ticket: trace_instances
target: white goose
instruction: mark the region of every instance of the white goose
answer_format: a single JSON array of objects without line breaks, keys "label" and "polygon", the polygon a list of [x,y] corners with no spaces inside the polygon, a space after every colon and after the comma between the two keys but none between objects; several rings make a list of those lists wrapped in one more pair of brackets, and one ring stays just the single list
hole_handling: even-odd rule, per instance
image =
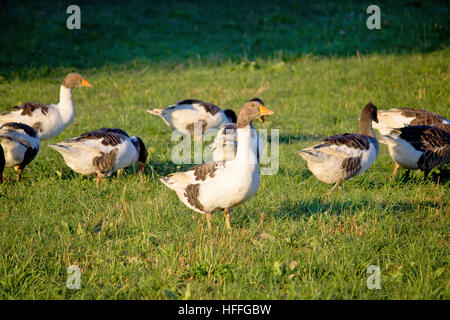
[{"label": "white goose", "polygon": [[33,128],[38,133],[40,140],[46,140],[56,136],[69,126],[73,120],[75,112],[72,97],[72,89],[80,86],[91,87],[91,85],[80,75],[76,73],[69,73],[65,78],[60,88],[60,99],[58,104],[47,104],[26,102],[21,105],[13,107],[9,112],[0,113],[0,124],[8,122],[17,122],[26,124]]},{"label": "white goose", "polygon": [[[219,128],[228,123],[232,123],[236,122],[236,115],[233,110],[229,109],[225,110],[224,111],[217,106],[213,104],[199,100],[190,99],[179,101],[174,104],[161,109],[148,109],[146,111],[162,118],[169,128],[179,131],[183,135],[201,136],[210,129]],[[199,129],[195,129],[197,125]]]},{"label": "white goose", "polygon": [[329,195],[346,180],[365,172],[374,162],[379,152],[379,146],[371,125],[372,121],[377,121],[377,108],[370,101],[361,112],[359,123],[359,134],[338,134],[325,138],[322,143],[297,152],[308,163],[308,167],[315,177],[324,183],[335,184],[329,191]]},{"label": "white goose", "polygon": [[[40,147],[40,141],[38,135],[32,128],[25,124],[19,123],[9,122],[0,126],[0,143],[3,150],[4,166],[9,167],[13,167],[18,173],[18,180],[20,180],[24,169],[38,154]],[[0,172],[0,182],[2,181],[2,176]],[[0,162],[0,170],[1,172],[1,164]]]},{"label": "white goose", "polygon": [[234,159],[226,162],[212,162],[197,166],[185,172],[177,172],[161,179],[166,186],[175,191],[180,201],[192,210],[206,215],[208,226],[211,230],[211,213],[218,209],[223,209],[226,221],[227,228],[231,230],[229,219],[231,209],[251,198],[257,192],[260,182],[260,177],[258,168],[256,150],[257,141],[255,131],[251,129],[252,120],[261,116],[274,114],[259,103],[253,101],[245,104],[240,111],[237,123],[238,148]]},{"label": "white goose", "polygon": [[63,157],[67,165],[74,171],[83,175],[97,174],[96,187],[104,176],[108,176],[113,172],[138,163],[142,173],[144,172],[146,160],[148,154],[145,146],[142,140],[138,137],[129,137],[127,133],[120,129],[115,129],[103,128],[98,130],[87,132],[78,137],[72,138],[58,143],[49,147],[59,152]]},{"label": "white goose", "polygon": [[429,125],[446,124],[450,124],[449,120],[439,114],[427,111],[408,108],[404,108],[394,109],[395,108],[387,110],[378,110],[377,116],[378,118],[378,123],[374,122],[372,124],[374,129],[376,129],[383,135],[389,134],[393,129],[400,128],[409,125]]},{"label": "white goose", "polygon": [[394,178],[399,168],[412,169],[419,169],[423,171],[425,180],[429,173],[433,168],[450,162],[450,124],[441,124],[436,126],[419,125],[417,126],[408,126],[401,128],[391,130],[391,133],[379,137],[380,142],[387,145],[391,156],[395,163],[391,178]]},{"label": "white goose", "polygon": [[[233,160],[237,151],[237,128],[236,123],[229,123],[222,127],[218,132],[211,146],[211,150],[212,156],[213,161],[226,161]],[[256,132],[255,126],[251,122],[251,129],[255,131],[257,138],[257,159],[259,163],[263,150],[263,145],[261,140],[259,136]],[[257,102],[264,106],[264,104],[262,100],[258,98],[254,98],[249,101],[253,102]],[[261,116],[259,121],[264,122],[263,116]]]}]

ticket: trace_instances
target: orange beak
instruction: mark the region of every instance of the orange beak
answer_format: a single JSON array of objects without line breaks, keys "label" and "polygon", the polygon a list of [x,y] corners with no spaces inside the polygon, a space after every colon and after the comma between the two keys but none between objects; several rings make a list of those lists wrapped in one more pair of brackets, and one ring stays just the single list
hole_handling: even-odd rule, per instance
[{"label": "orange beak", "polygon": [[81,86],[89,87],[93,87],[92,86],[88,81],[83,78],[82,79]]},{"label": "orange beak", "polygon": [[274,113],[274,112],[268,109],[261,105],[260,106],[260,113],[259,111],[260,116],[271,115],[275,114]]}]

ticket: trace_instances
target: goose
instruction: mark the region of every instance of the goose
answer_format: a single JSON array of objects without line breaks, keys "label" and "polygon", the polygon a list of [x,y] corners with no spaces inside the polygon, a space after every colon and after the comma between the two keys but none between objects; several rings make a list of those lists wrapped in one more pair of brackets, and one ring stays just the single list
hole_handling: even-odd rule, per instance
[{"label": "goose", "polygon": [[113,172],[138,163],[142,174],[145,170],[146,160],[148,155],[147,150],[142,140],[138,137],[131,137],[124,131],[120,129],[104,128],[98,130],[87,132],[77,137],[71,138],[53,145],[49,145],[49,147],[59,152],[63,157],[66,164],[74,171],[80,174],[85,175],[97,174],[96,186],[98,186],[102,178],[109,175]]},{"label": "goose", "polygon": [[[235,156],[237,149],[237,130],[236,123],[229,123],[222,127],[218,132],[211,146],[211,152],[213,161],[226,161],[233,160]],[[256,132],[255,126],[251,122],[251,129],[255,131],[257,138],[257,158],[258,164],[262,155],[263,147],[262,142],[259,136]],[[264,106],[264,104],[262,100],[258,98],[254,98],[249,101],[252,102],[258,102]],[[260,116],[262,117],[258,118],[261,122],[264,122],[264,116]]]},{"label": "goose", "polygon": [[40,147],[40,140],[34,129],[25,124],[12,122],[8,122],[0,126],[0,143],[3,150],[4,166],[9,167],[13,167],[18,173],[18,180],[20,180],[24,169],[38,154]]},{"label": "goose", "polygon": [[237,129],[238,145],[236,155],[232,161],[212,162],[196,166],[185,172],[177,172],[160,179],[162,183],[175,192],[182,203],[192,210],[205,215],[209,229],[211,229],[211,214],[216,210],[223,209],[227,228],[231,233],[231,227],[229,219],[232,209],[251,198],[259,190],[260,178],[257,161],[256,148],[257,140],[255,131],[251,129],[252,120],[261,116],[272,115],[273,111],[266,108],[261,104],[255,101],[250,101],[243,105],[239,113],[236,125]]},{"label": "goose", "polygon": [[56,136],[62,132],[66,128],[70,125],[74,118],[74,104],[72,100],[72,89],[80,86],[91,87],[91,85],[80,75],[76,73],[69,73],[65,78],[60,88],[60,99],[58,104],[49,104],[26,102],[21,105],[13,107],[9,112],[0,113],[0,124],[8,122],[16,122],[26,124],[34,129],[38,133],[40,140],[46,140]]},{"label": "goose", "polygon": [[0,184],[4,183],[3,182],[3,173],[5,166],[5,157],[3,148],[1,144],[0,145]]},{"label": "goose", "polygon": [[372,120],[377,122],[377,108],[370,101],[363,109],[360,115],[359,124],[359,134],[338,134],[325,138],[322,143],[313,146],[297,152],[307,162],[309,170],[313,173],[316,178],[325,183],[334,185],[328,193],[329,197],[333,191],[338,187],[342,189],[341,185],[344,180],[347,180],[366,171],[375,161],[379,151],[379,145],[372,128]]},{"label": "goose", "polygon": [[403,127],[409,125],[429,125],[446,124],[450,124],[449,120],[439,114],[423,110],[414,109],[408,108],[403,108],[395,109],[393,108],[388,110],[378,110],[377,115],[378,119],[378,123],[374,122],[372,124],[374,129],[378,130],[380,134],[385,135],[390,133],[394,129]]},{"label": "goose", "polygon": [[[211,129],[219,128],[228,123],[236,123],[236,115],[234,111],[230,109],[224,110],[213,104],[199,100],[193,99],[177,101],[176,103],[161,109],[151,109],[145,110],[149,113],[161,117],[170,129],[179,131],[182,135],[194,135],[198,137],[202,135],[206,132]],[[198,129],[194,130],[196,126],[198,122]]]},{"label": "goose", "polygon": [[412,169],[419,169],[424,172],[424,178],[426,179],[429,173],[433,168],[450,162],[450,124],[441,124],[434,126],[422,125],[412,126],[408,126],[391,130],[389,134],[379,136],[380,142],[387,145],[391,156],[395,163],[393,171],[391,176],[391,180],[395,177],[399,168]]}]

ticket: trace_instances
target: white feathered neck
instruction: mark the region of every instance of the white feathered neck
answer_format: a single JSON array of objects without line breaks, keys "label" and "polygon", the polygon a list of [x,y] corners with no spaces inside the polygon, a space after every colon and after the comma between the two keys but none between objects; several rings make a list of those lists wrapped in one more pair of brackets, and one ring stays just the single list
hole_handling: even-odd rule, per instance
[{"label": "white feathered neck", "polygon": [[74,104],[73,105],[72,94],[72,89],[67,88],[63,85],[61,85],[60,90],[60,97],[58,105],[58,110],[61,117],[61,120],[65,123],[70,123],[74,117],[75,113]]}]

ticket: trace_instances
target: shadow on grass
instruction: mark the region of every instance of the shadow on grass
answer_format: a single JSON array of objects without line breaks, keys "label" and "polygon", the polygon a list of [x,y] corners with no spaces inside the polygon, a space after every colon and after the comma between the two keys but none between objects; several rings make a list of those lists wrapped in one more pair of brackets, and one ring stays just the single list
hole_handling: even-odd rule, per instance
[{"label": "shadow on grass", "polygon": [[[381,202],[377,202],[366,200],[366,199],[357,201],[338,199],[335,194],[329,201],[319,198],[315,198],[308,201],[283,201],[276,211],[275,209],[272,214],[275,220],[281,220],[287,219],[298,220],[304,220],[314,215],[332,215],[336,216],[347,215],[369,209],[375,209],[380,212],[388,211],[395,215],[403,214],[407,214],[417,209],[418,204],[405,201]],[[419,203],[421,208],[434,208],[438,205],[433,201],[424,201]]]},{"label": "shadow on grass", "polygon": [[410,171],[403,169],[399,169],[398,173],[393,181],[399,184],[406,183],[414,183],[418,184],[423,183],[423,184],[430,183],[445,185],[450,181],[450,165],[447,165],[435,168],[429,174],[426,180],[423,172],[419,170],[410,170]]}]

